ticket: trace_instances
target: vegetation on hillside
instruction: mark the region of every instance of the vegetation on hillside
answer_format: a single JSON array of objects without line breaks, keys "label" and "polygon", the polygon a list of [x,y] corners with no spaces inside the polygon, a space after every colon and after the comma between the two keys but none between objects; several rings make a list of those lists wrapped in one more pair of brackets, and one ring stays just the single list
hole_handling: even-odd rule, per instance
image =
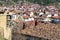
[{"label": "vegetation on hillside", "polygon": [[[60,0],[0,0],[1,1],[3,1],[8,4],[15,3],[19,3],[19,1],[25,2],[23,1],[25,1],[33,3],[38,3],[39,4],[46,5],[51,3],[60,2]],[[4,2],[0,2],[0,4],[2,3]]]},{"label": "vegetation on hillside", "polygon": [[36,3],[44,5],[47,5],[53,3],[60,2],[60,0],[27,0],[30,2]]}]

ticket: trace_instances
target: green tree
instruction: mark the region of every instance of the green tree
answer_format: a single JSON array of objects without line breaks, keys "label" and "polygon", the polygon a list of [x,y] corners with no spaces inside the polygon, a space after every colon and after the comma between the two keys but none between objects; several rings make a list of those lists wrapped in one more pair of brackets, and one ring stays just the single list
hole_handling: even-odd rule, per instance
[{"label": "green tree", "polygon": [[37,4],[47,5],[51,3],[58,2],[60,2],[60,0],[28,0],[28,2],[39,3]]}]

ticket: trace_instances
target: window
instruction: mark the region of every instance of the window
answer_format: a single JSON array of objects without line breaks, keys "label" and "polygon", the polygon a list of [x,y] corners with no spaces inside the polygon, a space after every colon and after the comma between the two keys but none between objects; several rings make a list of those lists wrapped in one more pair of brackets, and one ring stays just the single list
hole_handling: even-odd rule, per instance
[{"label": "window", "polygon": [[11,20],[12,18],[12,16],[11,15],[7,15],[7,20]]},{"label": "window", "polygon": [[0,14],[4,14],[5,13],[0,11]]},{"label": "window", "polygon": [[10,27],[11,26],[11,22],[12,16],[11,15],[7,15],[7,27]]}]

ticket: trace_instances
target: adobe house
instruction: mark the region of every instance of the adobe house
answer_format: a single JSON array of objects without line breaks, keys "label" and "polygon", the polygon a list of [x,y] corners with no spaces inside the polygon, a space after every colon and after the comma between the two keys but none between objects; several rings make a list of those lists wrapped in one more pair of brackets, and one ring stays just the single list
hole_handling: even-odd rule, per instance
[{"label": "adobe house", "polygon": [[[4,12],[4,11],[0,11],[0,33],[4,38],[8,40],[12,40],[12,30],[13,30],[13,27],[12,26],[15,26],[11,24],[12,16],[13,16],[13,14],[7,14],[7,12]],[[22,26],[23,24],[22,23],[21,24],[17,24]],[[19,22],[19,20],[17,20],[17,22]],[[15,16],[17,16],[16,14]],[[20,29],[22,29],[21,27]],[[12,23],[15,24],[15,23]],[[19,18],[19,19],[21,19]],[[15,17],[14,17],[15,18]],[[16,20],[15,20],[16,21]]]},{"label": "adobe house", "polygon": [[10,27],[7,26],[7,22],[8,18],[7,20],[7,14],[5,14],[5,13],[0,11],[0,29],[2,33],[2,36],[6,39],[11,40],[11,31],[12,31]]}]

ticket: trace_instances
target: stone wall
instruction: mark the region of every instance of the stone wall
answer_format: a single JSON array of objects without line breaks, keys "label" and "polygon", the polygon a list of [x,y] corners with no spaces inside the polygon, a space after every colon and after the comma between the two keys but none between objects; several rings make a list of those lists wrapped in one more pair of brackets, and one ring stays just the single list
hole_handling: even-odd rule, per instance
[{"label": "stone wall", "polygon": [[3,28],[0,27],[0,37],[3,37],[4,33],[3,35],[4,31]]},{"label": "stone wall", "polygon": [[7,15],[5,14],[0,14],[0,35],[4,37],[6,39],[11,40],[11,28],[7,27]]}]

